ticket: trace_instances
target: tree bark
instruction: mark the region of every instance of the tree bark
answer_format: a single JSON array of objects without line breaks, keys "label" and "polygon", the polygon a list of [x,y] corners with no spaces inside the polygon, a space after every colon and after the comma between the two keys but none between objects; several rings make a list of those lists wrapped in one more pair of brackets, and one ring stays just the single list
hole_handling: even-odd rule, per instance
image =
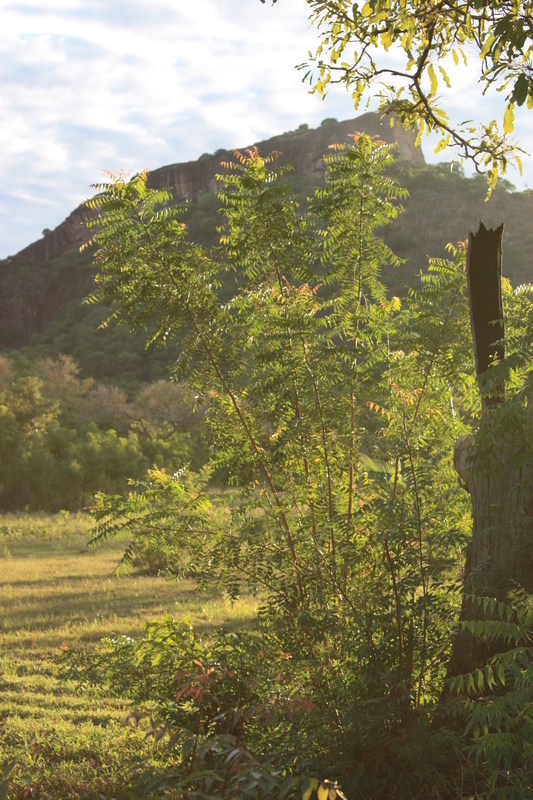
[{"label": "tree bark", "polygon": [[[487,230],[481,222],[477,235],[470,232],[466,266],[471,324],[477,376],[482,393],[482,419],[477,436],[461,437],[456,443],[454,451],[454,466],[464,486],[471,494],[473,521],[472,538],[466,551],[461,619],[478,619],[483,616],[481,607],[471,600],[473,595],[504,600],[509,591],[520,586],[528,591],[533,591],[533,538],[524,527],[520,511],[522,504],[523,469],[517,463],[515,446],[499,439],[497,435],[492,438],[490,450],[486,449],[488,438],[494,429],[494,413],[504,397],[504,385],[494,385],[490,392],[485,391],[490,375],[489,364],[504,357],[503,339],[504,331],[501,278],[503,224],[495,230]],[[453,677],[473,670],[504,647],[502,642],[488,644],[465,632],[458,632],[454,639],[447,677]],[[480,457],[479,445],[485,440],[485,458]]]}]

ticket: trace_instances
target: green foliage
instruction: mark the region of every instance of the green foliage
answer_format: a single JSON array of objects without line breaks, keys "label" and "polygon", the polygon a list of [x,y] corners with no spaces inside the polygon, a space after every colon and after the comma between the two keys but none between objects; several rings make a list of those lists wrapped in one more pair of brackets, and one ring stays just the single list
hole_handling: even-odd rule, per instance
[{"label": "green foliage", "polygon": [[474,672],[459,676],[450,682],[449,691],[453,698],[450,707],[451,715],[465,720],[469,742],[468,755],[481,765],[488,776],[488,788],[475,796],[482,800],[499,800],[503,798],[524,798],[532,792],[531,769],[533,761],[533,749],[531,743],[533,719],[533,660],[532,597],[517,590],[507,604],[488,598],[473,598],[484,616],[480,619],[463,621],[463,630],[468,631],[481,642],[500,642],[499,652],[486,664]]},{"label": "green foliage", "polygon": [[[268,728],[276,735],[279,717],[290,716],[296,723],[315,713],[315,704],[304,698],[279,698],[284,689],[282,678],[267,661],[259,672],[256,664],[265,657],[258,639],[245,633],[234,634],[222,633],[214,643],[207,645],[195,636],[190,626],[166,617],[147,626],[146,634],[139,642],[127,637],[105,640],[97,653],[67,652],[62,657],[65,675],[91,687],[105,684],[106,695],[118,698],[131,691],[137,710],[130,713],[124,722],[142,726],[145,717],[149,726],[147,738],[152,738],[154,749],[165,747],[177,765],[172,773],[151,764],[140,762],[134,772],[136,779],[135,790],[142,796],[164,791],[193,798],[276,798],[301,794],[308,797],[318,789],[321,798],[325,789],[332,799],[345,797],[336,782],[293,778],[283,770],[255,757],[250,749],[258,723]],[[156,713],[143,710],[156,703]]]},{"label": "green foliage", "polygon": [[[532,246],[528,222],[532,210],[524,193],[511,193],[512,186],[501,179],[490,205],[485,204],[486,185],[482,175],[466,179],[459,166],[418,164],[399,157],[388,169],[410,193],[403,201],[406,211],[383,230],[384,241],[407,263],[388,275],[386,282],[388,294],[402,297],[418,283],[417,273],[427,264],[427,253],[445,258],[445,242],[464,240],[468,225],[474,225],[482,217],[488,227],[506,220],[504,244],[506,273],[515,285],[530,279]],[[166,346],[146,348],[146,340],[150,334],[143,331],[133,334],[124,326],[100,327],[110,312],[105,305],[87,305],[82,302],[83,296],[91,290],[92,278],[90,272],[91,250],[80,253],[73,251],[30,270],[22,285],[31,287],[35,282],[35,270],[48,276],[47,289],[53,297],[61,298],[65,295],[73,299],[64,307],[58,306],[57,311],[41,332],[29,337],[34,324],[21,324],[10,332],[3,328],[2,343],[6,348],[25,341],[23,348],[10,353],[10,358],[18,361],[70,355],[80,367],[82,375],[123,389],[131,396],[138,392],[140,384],[162,380],[168,377],[168,366],[178,358],[180,343],[167,341]],[[213,248],[218,242],[217,226],[222,222],[216,194],[206,192],[186,205],[182,219],[186,223],[190,240],[207,248]],[[282,181],[292,188],[301,209],[307,209],[307,197],[314,197],[316,179],[290,173],[283,176]],[[9,298],[20,297],[20,289],[10,286],[11,276],[25,274],[30,268],[22,259],[20,263],[2,262],[6,284],[5,301],[8,309],[13,306]],[[218,277],[221,283],[218,297],[226,302],[236,291],[238,276],[235,272],[222,272]],[[29,308],[36,307],[28,300]]]},{"label": "green foliage", "polygon": [[0,800],[4,800],[8,797],[9,783],[9,778],[12,772],[16,765],[16,760],[9,762],[7,761],[2,764],[0,768],[0,776],[1,780],[0,787]]},{"label": "green foliage", "polygon": [[202,409],[180,386],[164,381],[143,387],[133,402],[118,388],[95,384],[91,379],[83,379],[71,358],[65,356],[57,360],[47,358],[38,360],[24,370],[16,370],[4,356],[0,359],[0,507],[5,510],[29,508],[46,510],[79,509],[93,500],[95,493],[103,488],[112,492],[126,492],[126,477],[141,477],[154,463],[171,470],[188,461],[198,468],[205,457],[200,438],[200,428],[203,417]]},{"label": "green foliage", "polygon": [[[253,617],[255,604],[247,596],[233,606],[217,592],[198,595],[191,580],[177,584],[154,577],[131,574],[114,575],[124,543],[118,539],[101,548],[86,548],[90,525],[88,514],[63,512],[53,515],[42,513],[0,514],[0,717],[2,721],[0,740],[0,766],[19,760],[9,777],[9,800],[50,797],[54,800],[102,800],[102,796],[119,800],[131,800],[130,758],[148,758],[151,754],[150,739],[145,741],[146,721],[139,727],[120,724],[132,709],[130,701],[99,694],[93,690],[79,691],[74,683],[61,683],[54,655],[67,649],[91,649],[104,637],[115,637],[118,631],[141,638],[145,622],[169,612],[190,620],[197,632],[212,641],[212,631],[223,623],[229,628],[246,626]],[[160,750],[164,756],[167,739],[154,749],[155,764]]]},{"label": "green foliage", "polygon": [[[209,404],[206,421],[212,467],[226,470],[234,494],[210,498],[206,491],[209,473],[151,471],[128,497],[98,495],[96,541],[124,533],[131,537],[130,560],[136,545],[164,553],[168,570],[178,578],[194,577],[200,590],[219,585],[235,600],[245,591],[259,594],[257,629],[207,645],[170,619],[154,624],[140,641],[113,640],[95,655],[69,654],[71,675],[156,707],[157,720],[150,730],[155,745],[171,736],[169,763],[141,767],[138,791],[229,797],[341,793],[325,779],[334,777],[348,794],[458,797],[465,791],[488,797],[518,796],[530,788],[530,599],[518,596],[513,605],[484,601],[484,616],[464,622],[463,631],[492,644],[484,663],[452,683],[451,711],[466,723],[466,741],[443,717],[442,697],[452,632],[460,608],[461,556],[470,528],[470,502],[458,485],[450,458],[455,441],[471,427],[477,428],[472,467],[495,476],[505,447],[523,471],[520,526],[531,524],[525,501],[531,494],[530,347],[533,313],[528,287],[504,288],[508,356],[491,367],[480,388],[488,394],[505,385],[505,402],[482,418],[469,337],[463,245],[450,249],[452,260],[435,260],[404,302],[387,296],[380,273],[400,262],[374,233],[399,213],[403,193],[390,175],[390,149],[361,135],[327,156],[328,179],[304,214],[284,180],[287,171],[253,150],[230,165],[219,196],[226,216],[218,262],[190,242],[166,194],[148,192],[143,174],[128,183],[115,177],[92,202],[101,212],[95,222],[100,299],[113,301],[116,316],[137,327],[155,326],[154,340],[179,339],[182,351],[176,372]],[[223,270],[240,274],[234,295],[221,305],[217,280]]]},{"label": "green foliage", "polygon": [[47,357],[56,358],[61,355],[71,356],[85,377],[91,377],[100,382],[118,386],[130,394],[137,393],[140,384],[153,382],[168,378],[167,364],[177,357],[177,351],[174,347],[146,349],[146,335],[133,335],[123,326],[101,327],[109,312],[105,307],[83,304],[81,300],[69,303],[64,312],[46,326],[42,332],[33,336],[28,344],[21,349],[21,353],[33,360]]},{"label": "green foliage", "polygon": [[[369,88],[379,81],[380,111],[386,114],[394,113],[405,126],[417,128],[419,141],[424,132],[437,131],[441,136],[436,152],[450,145],[464,158],[471,159],[477,167],[487,172],[489,192],[494,188],[498,174],[504,174],[510,161],[521,168],[519,154],[523,152],[509,138],[514,126],[514,108],[527,102],[528,108],[533,105],[533,88],[529,68],[532,49],[531,24],[531,3],[499,0],[452,2],[443,7],[416,0],[377,0],[353,5],[343,0],[307,0],[310,10],[310,19],[319,31],[319,43],[315,53],[309,53],[310,64],[302,65],[313,91],[325,96],[330,81],[343,83],[350,92],[357,108]],[[507,92],[502,133],[494,120],[481,125],[478,131],[469,121],[458,125],[452,124],[440,103],[439,88],[451,86],[444,64],[446,57],[452,56],[456,65],[465,64],[471,51],[479,56],[479,81],[484,92],[491,87]],[[385,54],[392,48],[404,64],[388,62]]]},{"label": "green foliage", "polygon": [[198,475],[182,469],[171,476],[160,470],[154,469],[148,472],[147,480],[134,483],[134,490],[127,496],[97,494],[92,513],[96,521],[104,520],[97,528],[92,544],[97,544],[119,533],[129,533],[132,543],[124,554],[123,563],[129,563],[141,554],[150,564],[150,559],[162,559],[161,563],[175,575],[181,578],[202,575],[208,580],[212,560],[203,549],[198,547],[198,537],[203,538],[211,523],[211,502],[205,490],[211,476],[210,469],[202,469]]},{"label": "green foliage", "polygon": [[504,474],[514,476],[498,503],[490,508],[487,528],[483,532],[486,548],[470,578],[470,584],[483,591],[493,591],[491,597],[464,596],[461,628],[462,644],[474,642],[477,662],[469,673],[454,677],[449,684],[452,714],[465,721],[469,747],[467,752],[487,777],[487,786],[478,788],[476,796],[482,798],[521,798],[531,795],[531,771],[533,755],[531,743],[532,676],[533,654],[531,561],[532,493],[531,343],[533,312],[533,289],[529,284],[513,290],[504,280],[503,293],[505,328],[505,358],[493,363],[479,382],[482,396],[489,397],[497,390],[501,402],[486,409],[476,428],[467,463],[474,480],[498,483]]},{"label": "green foliage", "polygon": [[[281,771],[293,792],[292,777],[318,776],[302,793],[324,792],[324,778],[336,778],[348,794],[430,796],[459,780],[453,754],[461,745],[455,734],[431,720],[445,681],[444,666],[459,605],[461,553],[470,529],[469,501],[457,483],[451,457],[456,437],[468,430],[464,420],[477,412],[471,401],[474,368],[470,345],[463,249],[452,250],[452,260],[433,260],[419,287],[403,301],[387,295],[380,275],[399,261],[375,234],[401,211],[398,201],[405,195],[386,171],[391,166],[390,148],[363,135],[328,155],[328,177],[307,214],[298,204],[273,156],[262,158],[255,148],[228,165],[219,197],[226,217],[217,260],[190,241],[167,192],[148,191],[144,173],[128,182],[116,175],[93,198],[98,300],[112,303],[113,315],[137,329],[153,325],[153,341],[180,341],[181,352],[176,371],[203,400],[209,398],[206,422],[212,467],[226,470],[233,496],[207,498],[204,477],[183,472],[172,477],[155,471],[127,497],[98,496],[96,539],[125,532],[143,543],[152,540],[171,550],[170,568],[177,577],[195,576],[200,588],[218,584],[233,598],[248,590],[261,598],[256,631],[247,633],[237,651],[247,660],[239,698],[232,687],[237,665],[223,648],[214,656],[198,656],[194,682],[212,668],[224,676],[211,717],[180,693],[175,673],[153,676],[163,659],[176,666],[169,620],[153,628],[142,642],[111,642],[106,653],[77,665],[82,674],[140,699],[152,687],[162,725],[187,740],[203,741],[204,763],[190,762],[191,750],[172,758],[172,769],[152,774],[143,793],[173,786],[190,793],[211,778],[228,787],[230,758],[223,764],[216,760],[224,750],[217,736],[238,737],[238,720],[246,719],[246,743],[227,740],[243,759]],[[240,275],[232,297],[220,303],[218,279],[224,271]],[[243,796],[249,771],[231,773],[233,797]],[[282,708],[269,722],[251,708]],[[267,796],[269,790],[259,779],[250,791]]]}]

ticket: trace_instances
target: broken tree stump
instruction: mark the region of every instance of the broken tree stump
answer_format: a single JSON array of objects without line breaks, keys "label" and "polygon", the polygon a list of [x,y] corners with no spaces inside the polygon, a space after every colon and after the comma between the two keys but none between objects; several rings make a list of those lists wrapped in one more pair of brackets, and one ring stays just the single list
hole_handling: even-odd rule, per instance
[{"label": "broken tree stump", "polygon": [[[487,230],[481,222],[478,232],[469,234],[466,266],[471,326],[477,376],[481,391],[482,417],[479,429],[475,436],[461,437],[456,443],[454,451],[454,467],[471,497],[473,521],[472,537],[466,550],[461,620],[481,618],[480,608],[471,599],[473,595],[503,600],[512,589],[520,587],[529,592],[533,591],[533,534],[520,512],[524,505],[524,473],[516,458],[516,444],[501,439],[495,426],[495,414],[504,399],[505,388],[502,382],[491,383],[490,365],[504,358],[504,325],[501,283],[503,224],[495,230]],[[472,671],[503,647],[501,642],[488,644],[465,632],[457,632],[448,668],[448,678]]]}]

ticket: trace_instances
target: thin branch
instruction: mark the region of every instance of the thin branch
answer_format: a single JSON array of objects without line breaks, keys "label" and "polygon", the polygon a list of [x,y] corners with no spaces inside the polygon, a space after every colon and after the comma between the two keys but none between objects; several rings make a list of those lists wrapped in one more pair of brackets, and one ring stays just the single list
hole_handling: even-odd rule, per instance
[{"label": "thin branch", "polygon": [[401,605],[400,600],[393,563],[388,545],[387,537],[384,537],[384,541],[385,551],[391,573],[396,610],[396,616],[398,639],[398,668],[400,676],[403,672],[403,649],[401,623]]}]

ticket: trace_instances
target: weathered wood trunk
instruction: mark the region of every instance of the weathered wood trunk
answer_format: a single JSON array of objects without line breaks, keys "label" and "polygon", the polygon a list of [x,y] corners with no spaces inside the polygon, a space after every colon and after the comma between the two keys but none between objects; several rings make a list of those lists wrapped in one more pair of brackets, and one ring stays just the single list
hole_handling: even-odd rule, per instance
[{"label": "weathered wood trunk", "polygon": [[[494,436],[494,415],[503,398],[504,386],[496,384],[489,393],[482,393],[482,420],[479,432],[476,436],[463,437],[456,442],[453,465],[471,496],[473,517],[472,538],[467,549],[464,571],[464,591],[461,619],[479,619],[481,609],[470,599],[472,595],[505,598],[509,591],[519,586],[533,592],[533,532],[524,529],[524,516],[519,513],[523,503],[524,474],[516,457],[516,447]],[[502,340],[504,333],[501,280],[503,224],[497,230],[487,230],[481,223],[477,234],[470,233],[466,267],[468,283],[470,314],[477,374],[481,387],[488,380],[491,361],[504,357]],[[488,645],[467,633],[457,633],[448,669],[449,678],[470,671],[488,658],[502,643]]]}]

